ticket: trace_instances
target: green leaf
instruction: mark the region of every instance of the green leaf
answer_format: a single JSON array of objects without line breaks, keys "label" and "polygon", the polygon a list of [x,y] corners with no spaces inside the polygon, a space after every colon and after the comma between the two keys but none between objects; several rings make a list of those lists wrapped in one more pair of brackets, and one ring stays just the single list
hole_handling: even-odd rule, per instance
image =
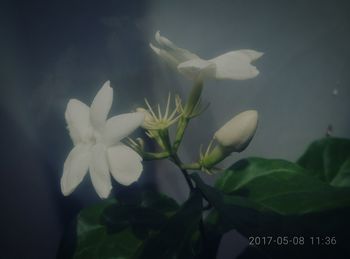
[{"label": "green leaf", "polygon": [[350,158],[348,158],[342,165],[339,170],[337,174],[333,179],[330,184],[333,186],[344,187],[350,187]]},{"label": "green leaf", "polygon": [[[218,227],[216,230],[217,233],[223,234],[232,229],[236,229],[245,234],[251,234],[251,230],[258,230],[259,226],[267,225],[275,220],[278,215],[270,212],[262,206],[246,198],[233,195],[227,195],[220,191],[204,183],[197,174],[192,174],[191,176],[196,183],[196,187],[200,189],[204,196],[215,209],[209,216],[206,221],[210,227],[210,225]],[[271,216],[267,219],[266,215]]]},{"label": "green leaf", "polygon": [[99,219],[101,214],[105,208],[111,205],[116,203],[116,199],[108,199],[101,203],[83,210],[81,212],[78,216],[77,222],[77,230],[78,242],[77,246],[78,248],[83,244],[88,247],[89,246],[93,246],[97,239],[97,235],[101,235],[104,229],[102,225],[100,224]]},{"label": "green leaf", "polygon": [[310,173],[315,176],[326,182],[330,183],[334,186],[350,186],[349,160],[350,158],[350,139],[332,138],[328,137],[314,142],[309,146],[304,154],[300,158],[297,162],[299,165],[306,169],[308,173]]},{"label": "green leaf", "polygon": [[167,217],[174,214],[177,210],[178,206],[175,201],[163,195],[153,192],[146,191],[139,195],[139,198],[135,199],[130,203],[122,205],[114,199],[110,200],[106,200],[95,206],[82,210],[78,217],[77,234],[77,247],[73,258],[80,259],[93,259],[97,258],[101,259],[108,258],[132,258],[143,243],[151,234],[160,230],[167,221]]},{"label": "green leaf", "polygon": [[190,198],[184,203],[176,214],[170,218],[167,224],[162,228],[160,232],[149,238],[139,250],[138,256],[135,258],[150,258],[154,259],[161,258],[159,259],[168,258],[194,258],[194,253],[192,256],[186,255],[186,257],[182,254],[183,250],[188,250],[188,244],[198,228],[199,222],[201,218],[202,210],[202,197],[198,190],[194,190],[191,194]]},{"label": "green leaf", "polygon": [[105,226],[100,221],[100,217],[106,207],[116,205],[116,200],[106,200],[95,206],[83,210],[78,217],[77,236],[78,239],[77,248],[73,258],[79,259],[108,258],[129,258],[141,243],[137,238],[136,239],[128,229],[112,235],[109,235]]},{"label": "green leaf", "polygon": [[[255,204],[243,197],[236,197],[233,195],[224,194],[215,188],[205,184],[197,175],[192,175],[197,187],[209,201],[213,205],[213,209],[206,219],[206,223],[207,229],[215,230],[214,234],[221,236],[231,229],[235,229],[247,237],[257,237],[262,240],[266,237],[270,237],[275,240],[283,236],[300,238],[304,241],[303,245],[291,245],[282,246],[272,243],[270,245],[252,246],[238,258],[294,258],[297,253],[299,258],[314,258],[316,254],[318,258],[330,258],[332,254],[341,251],[343,252],[348,251],[348,234],[344,229],[349,229],[349,224],[350,208],[342,208],[314,213],[309,213],[301,215],[289,215],[287,216],[263,211],[259,205]],[[337,246],[332,247],[332,250],[327,250],[328,254],[324,254],[324,250],[315,249],[315,245],[311,245],[311,238],[320,237],[325,237],[326,235],[335,236],[337,241]]]},{"label": "green leaf", "polygon": [[263,209],[260,205],[256,204],[249,200],[243,197],[227,195],[224,194],[220,191],[204,183],[197,174],[192,174],[191,177],[195,182],[197,187],[202,193],[211,206],[212,208],[210,212],[204,220],[205,230],[207,235],[206,249],[203,256],[208,255],[206,258],[215,258],[221,239],[224,234],[232,229],[236,229],[247,236],[251,235],[257,231],[261,225],[266,226],[270,222],[274,220],[274,218],[267,221],[265,215],[272,213],[262,213]]},{"label": "green leaf", "polygon": [[249,158],[241,160],[236,163],[230,168],[217,180],[216,187],[220,190],[227,194],[231,194],[240,195],[247,198],[266,209],[282,214],[300,214],[346,206],[350,206],[350,188],[336,188],[305,172],[305,170],[296,164],[284,160],[276,159]]},{"label": "green leaf", "polygon": [[107,227],[109,233],[113,233],[121,231],[126,228],[131,227],[133,234],[140,239],[145,239],[154,231],[159,231],[162,227],[167,221],[167,217],[160,212],[151,208],[143,207],[120,205],[111,206],[105,210],[102,218],[103,222]]}]

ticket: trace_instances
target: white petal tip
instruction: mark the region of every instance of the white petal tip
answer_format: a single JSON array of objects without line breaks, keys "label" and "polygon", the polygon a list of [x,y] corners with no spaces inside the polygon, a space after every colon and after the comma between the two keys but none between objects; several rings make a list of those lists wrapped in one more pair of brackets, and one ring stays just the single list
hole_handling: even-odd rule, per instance
[{"label": "white petal tip", "polygon": [[160,55],[160,49],[156,47],[151,43],[149,45],[154,52],[159,55]]},{"label": "white petal tip", "polygon": [[161,35],[160,37],[160,30],[157,30],[155,34],[155,38],[158,43],[159,43]]},{"label": "white petal tip", "polygon": [[70,99],[67,104],[67,106],[72,105],[72,103],[76,102],[78,100],[74,99]]},{"label": "white petal tip", "polygon": [[247,110],[245,113],[250,116],[254,118],[256,121],[258,118],[258,111],[256,110]]},{"label": "white petal tip", "polygon": [[98,94],[100,93],[104,93],[108,95],[113,95],[113,88],[111,87],[110,80],[107,80],[102,86],[98,93]]},{"label": "white petal tip", "polygon": [[68,196],[74,191],[72,190],[69,191],[69,188],[63,184],[63,180],[61,178],[61,191],[64,196]]},{"label": "white petal tip", "polygon": [[136,180],[137,181],[127,182],[119,183],[122,184],[124,186],[129,186],[134,183],[138,181]]},{"label": "white petal tip", "polygon": [[110,80],[108,80],[103,84],[102,88],[108,88],[106,89],[112,88],[110,84]]},{"label": "white petal tip", "polygon": [[257,69],[256,68],[255,66],[252,70],[252,74],[251,78],[257,77],[260,73],[261,72]]},{"label": "white petal tip", "polygon": [[110,193],[112,188],[108,189],[110,190],[107,190],[103,193],[98,193],[98,195],[101,199],[105,199],[109,197]]},{"label": "white petal tip", "polygon": [[72,193],[64,192],[62,191],[63,196],[67,197],[68,196]]},{"label": "white petal tip", "polygon": [[63,176],[65,175],[64,172],[62,178],[61,176],[60,185],[61,191],[64,196],[68,196],[72,193],[74,189],[70,188],[69,186],[69,182],[67,181],[67,177]]},{"label": "white petal tip", "polygon": [[264,52],[257,52],[255,56],[255,60],[256,60],[260,58],[264,55]]},{"label": "white petal tip", "polygon": [[70,99],[67,104],[67,111],[69,106],[69,108],[74,108],[71,106],[81,105],[82,103],[82,102],[76,99]]},{"label": "white petal tip", "polygon": [[253,50],[247,49],[242,51],[244,52],[244,53],[249,56],[252,61],[256,60],[263,56],[265,54],[262,52],[257,51]]}]

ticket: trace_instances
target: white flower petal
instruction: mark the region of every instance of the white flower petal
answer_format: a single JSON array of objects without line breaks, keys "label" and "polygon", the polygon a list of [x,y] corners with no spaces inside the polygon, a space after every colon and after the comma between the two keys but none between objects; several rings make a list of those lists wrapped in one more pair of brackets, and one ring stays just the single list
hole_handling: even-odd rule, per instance
[{"label": "white flower petal", "polygon": [[145,115],[143,112],[137,112],[133,113],[127,113],[112,117],[106,121],[106,125],[103,136],[104,142],[106,145],[111,146],[116,144],[120,142],[121,140],[129,135],[143,123]]},{"label": "white flower petal", "polygon": [[105,125],[105,122],[113,101],[113,90],[110,86],[110,81],[106,81],[95,97],[92,103],[90,110],[90,115],[91,123],[94,127],[94,128],[98,130],[102,130]]},{"label": "white flower petal", "polygon": [[136,109],[137,112],[142,113],[144,114],[144,118],[142,124],[140,126],[146,129],[147,129],[147,125],[150,123],[153,123],[154,119],[150,112],[147,110],[143,108],[140,107]]},{"label": "white flower petal", "polygon": [[154,52],[159,55],[160,55],[160,50],[161,52],[160,48],[155,47],[152,43],[149,43],[149,45]]},{"label": "white flower petal", "polygon": [[155,35],[155,38],[157,42],[161,47],[170,48],[177,48],[177,46],[175,44],[165,37],[160,35],[160,31],[158,30]]},{"label": "white flower petal", "polygon": [[150,43],[151,44],[149,44],[152,50],[158,55],[169,65],[175,67],[179,64],[180,61],[175,57],[169,53],[169,52],[162,49],[160,49],[156,47]]},{"label": "white flower petal", "polygon": [[155,35],[155,38],[157,42],[160,46],[160,48],[157,48],[150,44],[150,47],[161,57],[167,62],[171,64],[176,66],[181,63],[192,59],[199,59],[199,56],[185,49],[180,48],[175,45],[175,44],[165,37],[161,36],[159,31],[157,31]]},{"label": "white flower petal", "polygon": [[251,61],[254,61],[258,59],[264,55],[264,53],[263,52],[259,52],[254,50],[246,49],[240,49],[242,50],[238,50],[242,53],[243,53],[249,57]]},{"label": "white flower petal", "polygon": [[194,80],[200,78],[200,79],[211,78],[215,76],[216,66],[213,62],[208,61],[201,59],[193,59],[195,60],[190,60],[179,64],[178,68],[179,72],[183,74],[190,79]]},{"label": "white flower petal", "polygon": [[79,144],[72,149],[67,158],[64,164],[63,174],[61,180],[61,187],[62,193],[66,196],[72,193],[77,186],[83,179],[88,169],[89,161],[90,157],[89,146],[87,145]]},{"label": "white flower petal", "polygon": [[141,174],[143,168],[141,163],[142,159],[135,151],[128,147],[122,144],[116,146],[108,148],[108,160],[110,167],[111,173],[115,180],[124,185],[129,185],[138,180]]},{"label": "white flower petal", "polygon": [[208,60],[216,64],[216,79],[224,79],[243,80],[252,78],[256,77],[259,73],[256,67],[250,64],[253,61],[257,59],[262,56],[262,53],[251,50],[237,50],[239,51],[234,51],[226,53],[217,57],[213,59]]},{"label": "white flower petal", "polygon": [[92,183],[96,191],[100,198],[107,198],[109,195],[112,188],[110,175],[109,172],[109,168],[106,155],[107,155],[106,148],[103,144],[97,144],[91,148],[91,157],[89,167],[90,175]]},{"label": "white flower petal", "polygon": [[90,126],[89,109],[89,107],[85,104],[80,101],[75,99],[72,99],[68,102],[65,114],[65,118],[68,126],[69,133],[71,137],[73,142],[75,145],[78,143],[88,134]]}]

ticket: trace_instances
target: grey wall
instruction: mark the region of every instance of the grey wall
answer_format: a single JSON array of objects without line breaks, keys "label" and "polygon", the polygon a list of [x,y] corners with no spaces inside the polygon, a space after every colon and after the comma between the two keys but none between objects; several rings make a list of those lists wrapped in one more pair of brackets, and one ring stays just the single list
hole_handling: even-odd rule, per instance
[{"label": "grey wall", "polygon": [[[294,160],[299,156],[309,142],[324,135],[328,125],[332,123],[335,136],[350,137],[350,86],[350,74],[346,72],[350,66],[350,21],[348,1],[271,1],[193,1],[40,1],[2,1],[0,36],[0,84],[1,144],[0,201],[3,209],[0,218],[0,234],[2,255],[6,258],[54,258],[63,230],[79,209],[98,200],[88,179],[68,198],[62,198],[59,189],[59,179],[61,175],[63,162],[72,145],[65,128],[64,113],[66,102],[73,97],[89,103],[100,86],[107,79],[111,80],[116,92],[112,113],[126,112],[142,104],[143,97],[147,96],[152,102],[164,102],[168,92],[177,92],[184,96],[188,94],[190,83],[160,61],[147,46],[157,29],[180,46],[187,48],[204,58],[210,58],[230,50],[249,48],[264,52],[264,56],[256,63],[261,73],[257,78],[246,81],[211,81],[206,83],[203,95],[204,101],[210,103],[208,111],[191,125],[180,153],[189,162],[197,157],[199,145],[208,143],[216,129],[235,114],[246,109],[258,109],[260,118],[259,129],[249,148],[243,153],[228,159],[223,164],[228,165],[243,156],[279,157]],[[157,180],[162,190],[182,201],[187,196],[187,189],[183,180],[171,163],[147,164],[141,182]],[[222,250],[221,254],[229,258],[233,255],[234,251]],[[239,243],[243,242],[238,235],[234,235]],[[213,177],[205,177],[210,183]],[[332,94],[335,88],[339,94]]]}]

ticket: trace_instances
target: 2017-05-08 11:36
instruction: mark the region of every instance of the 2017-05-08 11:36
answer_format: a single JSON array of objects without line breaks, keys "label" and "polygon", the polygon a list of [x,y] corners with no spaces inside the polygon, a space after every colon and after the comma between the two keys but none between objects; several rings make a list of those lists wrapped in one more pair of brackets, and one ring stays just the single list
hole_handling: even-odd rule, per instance
[{"label": "2017-05-08 11:36", "polygon": [[336,237],[332,236],[312,236],[308,237],[298,236],[251,236],[247,239],[249,240],[249,245],[254,246],[278,245],[305,245],[309,244],[314,245],[336,245],[337,241],[336,242]]}]

